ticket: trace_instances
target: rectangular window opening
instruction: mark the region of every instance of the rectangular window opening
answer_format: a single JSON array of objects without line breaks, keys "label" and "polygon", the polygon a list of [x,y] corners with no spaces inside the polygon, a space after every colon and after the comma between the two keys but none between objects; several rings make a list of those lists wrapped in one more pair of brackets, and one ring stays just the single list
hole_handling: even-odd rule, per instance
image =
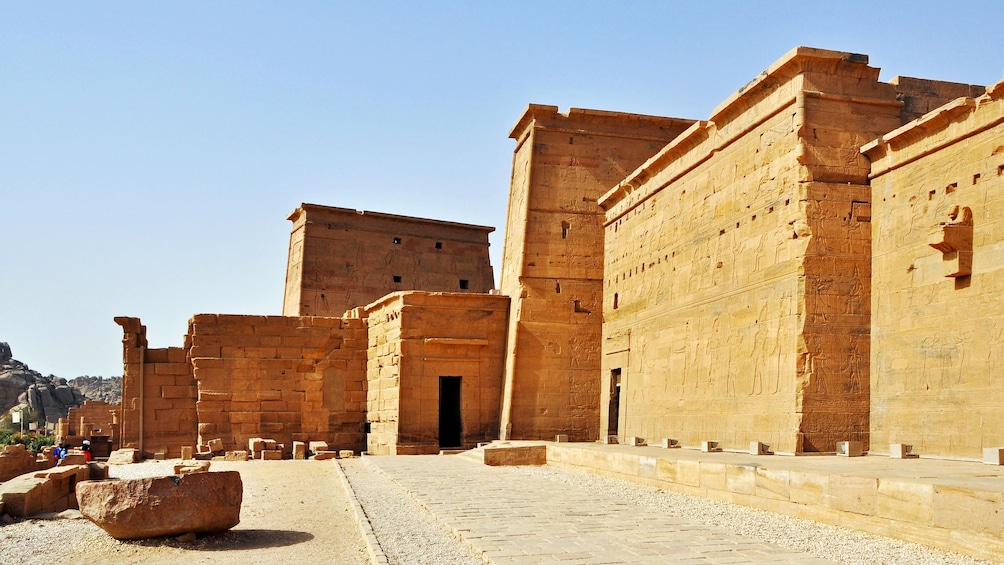
[{"label": "rectangular window opening", "polygon": [[459,285],[460,289],[465,290],[469,289],[469,280],[465,279],[460,279],[459,281]]},{"label": "rectangular window opening", "polygon": [[398,275],[394,275],[393,278],[393,282],[396,283],[401,283],[402,281],[402,276]]},{"label": "rectangular window opening", "polygon": [[395,245],[401,244],[401,238],[399,237],[394,237],[392,241]]},{"label": "rectangular window opening", "polygon": [[442,242],[438,242],[438,240],[435,244],[435,248],[438,249],[442,249]]}]

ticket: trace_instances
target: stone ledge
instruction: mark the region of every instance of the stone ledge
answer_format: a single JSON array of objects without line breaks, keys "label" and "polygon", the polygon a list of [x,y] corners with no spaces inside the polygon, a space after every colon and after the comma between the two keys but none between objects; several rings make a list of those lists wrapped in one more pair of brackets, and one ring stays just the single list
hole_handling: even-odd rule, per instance
[{"label": "stone ledge", "polygon": [[926,459],[907,462],[877,456],[848,459],[829,456],[809,457],[760,457],[734,453],[703,453],[690,449],[667,451],[659,448],[590,444],[547,444],[538,447],[546,450],[546,463],[559,468],[572,469],[822,522],[913,542],[990,560],[1004,561],[1004,470],[989,471],[980,463]]}]

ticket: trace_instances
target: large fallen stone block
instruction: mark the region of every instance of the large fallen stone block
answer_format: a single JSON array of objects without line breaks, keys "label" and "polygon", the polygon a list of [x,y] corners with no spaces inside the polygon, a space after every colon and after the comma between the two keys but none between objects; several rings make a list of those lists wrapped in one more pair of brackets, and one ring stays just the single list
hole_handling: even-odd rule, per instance
[{"label": "large fallen stone block", "polygon": [[329,451],[329,446],[327,442],[323,441],[310,441],[308,445],[308,452],[315,454],[322,451]]},{"label": "large fallen stone block", "polygon": [[26,517],[43,512],[60,512],[67,509],[77,507],[75,492],[75,486],[89,479],[91,471],[87,465],[62,466],[47,470],[22,475],[0,485],[0,502],[4,503],[6,513],[16,517]]},{"label": "large fallen stone block", "polygon": [[546,445],[535,446],[506,447],[486,448],[484,451],[484,464],[491,466],[511,466],[534,465],[546,465]]},{"label": "large fallen stone block", "polygon": [[217,454],[221,454],[225,451],[223,443],[221,439],[217,438],[209,440],[209,449],[212,453]]},{"label": "large fallen stone block", "polygon": [[130,448],[123,448],[112,452],[108,459],[107,463],[111,465],[118,464],[128,464],[138,462],[140,458],[138,449]]},{"label": "large fallen stone block", "polygon": [[79,483],[76,491],[81,513],[116,539],[138,539],[190,533],[209,533],[226,531],[238,524],[243,491],[240,475],[237,471],[195,473],[178,476],[98,481]]},{"label": "large fallen stone block", "polygon": [[209,472],[211,462],[207,461],[191,461],[186,463],[174,464],[173,471],[175,475],[180,475],[203,472]]}]

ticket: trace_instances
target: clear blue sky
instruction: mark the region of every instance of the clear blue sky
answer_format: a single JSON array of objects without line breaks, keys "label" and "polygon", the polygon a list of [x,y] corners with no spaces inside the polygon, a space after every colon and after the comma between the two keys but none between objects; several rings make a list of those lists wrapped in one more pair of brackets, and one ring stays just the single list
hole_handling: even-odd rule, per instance
[{"label": "clear blue sky", "polygon": [[66,377],[121,374],[121,333],[112,316],[141,316],[153,347],[181,345],[189,317],[199,312],[280,314],[289,230],[286,214],[304,202],[496,226],[492,241],[494,269],[499,272],[513,142],[506,134],[528,102],[704,119],[717,104],[797,44],[867,54],[886,80],[901,75],[986,84],[1000,81],[1004,67],[1004,2],[881,2],[464,2],[447,3],[5,2],[0,7],[0,340],[11,343],[15,357],[44,373]]}]

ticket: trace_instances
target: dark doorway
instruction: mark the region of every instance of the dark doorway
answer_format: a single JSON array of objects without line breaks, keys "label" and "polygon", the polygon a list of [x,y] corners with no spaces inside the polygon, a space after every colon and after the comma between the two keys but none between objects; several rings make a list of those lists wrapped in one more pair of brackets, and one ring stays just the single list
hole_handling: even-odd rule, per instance
[{"label": "dark doorway", "polygon": [[621,385],[621,368],[611,369],[610,378],[610,397],[608,413],[608,435],[618,435],[619,413],[619,409]]},{"label": "dark doorway", "polygon": [[461,376],[441,376],[439,380],[439,442],[440,448],[462,447],[461,389]]}]

